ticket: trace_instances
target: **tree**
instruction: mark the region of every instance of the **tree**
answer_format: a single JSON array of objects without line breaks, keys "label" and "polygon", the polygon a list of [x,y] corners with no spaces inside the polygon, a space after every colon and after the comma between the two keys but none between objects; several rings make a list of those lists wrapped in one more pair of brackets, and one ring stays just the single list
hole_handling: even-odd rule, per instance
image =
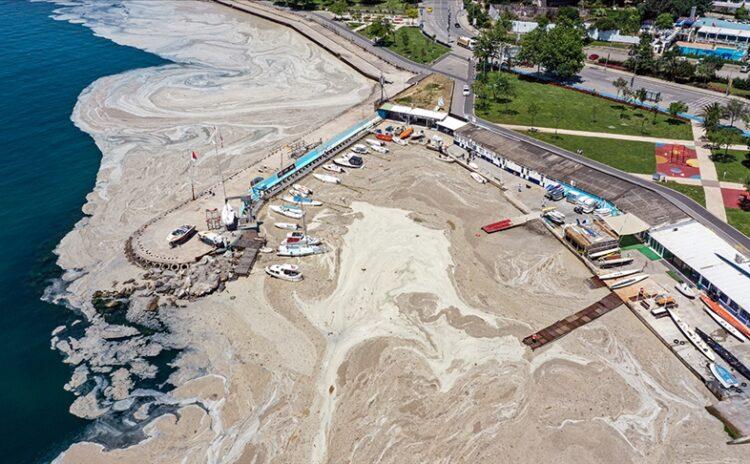
[{"label": "tree", "polygon": [[499,21],[489,28],[483,29],[477,37],[477,42],[474,49],[474,54],[479,64],[482,73],[487,72],[487,64],[491,65],[494,61],[502,59],[502,51],[505,38],[507,34],[507,30],[504,22]]},{"label": "tree", "polygon": [[383,44],[393,32],[393,25],[388,21],[384,19],[378,19],[369,26],[369,33],[374,37],[375,43],[379,44]]},{"label": "tree", "polygon": [[675,101],[670,104],[668,108],[668,112],[673,118],[677,118],[680,113],[684,113],[688,111],[688,107],[687,104],[681,101]]},{"label": "tree", "polygon": [[536,116],[537,116],[541,109],[539,105],[535,102],[532,102],[528,105],[527,110],[531,118],[531,126],[533,129],[534,125]]},{"label": "tree", "polygon": [[668,12],[664,12],[659,15],[656,19],[654,24],[657,29],[663,30],[672,28],[674,24],[674,16]]},{"label": "tree", "polygon": [[337,16],[341,16],[348,11],[349,6],[347,0],[337,0],[329,7],[329,11]]},{"label": "tree", "polygon": [[747,9],[743,6],[741,6],[735,10],[735,18],[738,20],[746,20],[750,18],[750,14],[749,14]]},{"label": "tree", "polygon": [[578,8],[569,6],[564,6],[557,9],[557,18],[564,18],[572,22],[580,22],[580,16]]},{"label": "tree", "polygon": [[488,100],[487,96],[488,94],[488,90],[486,85],[483,81],[479,80],[475,80],[472,85],[472,89],[476,98],[476,106],[481,109],[486,109],[488,105]]},{"label": "tree", "polygon": [[702,59],[700,63],[696,67],[695,73],[697,77],[705,82],[712,80],[715,76],[717,71],[720,70],[723,65],[721,58],[710,56]]},{"label": "tree", "polygon": [[501,96],[502,96],[505,103],[505,110],[507,113],[508,109],[507,106],[510,101],[515,95],[515,87],[509,76],[505,73],[495,72],[488,75],[485,84],[494,101],[498,102]]},{"label": "tree", "polygon": [[639,43],[632,46],[629,53],[629,57],[624,64],[626,68],[632,71],[636,74],[646,74],[652,72],[654,67],[653,49],[651,43],[652,38],[647,34],[643,34],[640,39]]},{"label": "tree", "polygon": [[677,51],[673,49],[669,49],[655,62],[655,69],[659,75],[669,80],[674,80],[681,62],[682,60]]},{"label": "tree", "polygon": [[[740,133],[736,130],[731,128],[721,127],[723,128],[718,128],[708,133],[707,137],[710,142],[719,149],[724,148],[724,159],[729,156],[728,151],[728,146],[740,141]],[[712,160],[721,161],[721,159],[716,159],[716,155],[712,155]]]},{"label": "tree", "polygon": [[637,101],[639,102],[639,105],[643,105],[644,101],[646,100],[648,95],[648,91],[644,88],[640,88],[634,92],[634,96]]},{"label": "tree", "polygon": [[727,104],[724,109],[726,115],[730,120],[730,126],[732,126],[736,120],[741,120],[748,115],[748,110],[745,104],[740,101],[732,99]]},{"label": "tree", "polygon": [[569,22],[564,20],[558,22],[557,26],[545,33],[542,48],[542,52],[541,63],[547,72],[562,79],[567,79],[576,75],[584,66],[585,55],[583,51],[583,35],[582,31]]},{"label": "tree", "polygon": [[644,0],[637,7],[642,14],[644,19],[652,19],[656,18],[661,14],[667,12],[679,16],[685,16],[689,15],[692,6],[696,6],[698,16],[702,16],[706,11],[710,10],[713,0]]},{"label": "tree", "polygon": [[716,102],[705,106],[701,111],[700,116],[704,119],[703,123],[703,127],[705,128],[707,133],[714,131],[719,127],[721,120],[724,116],[724,108],[720,104]]},{"label": "tree", "polygon": [[693,80],[695,72],[695,66],[689,61],[682,59],[677,62],[676,67],[674,71],[674,77],[675,81],[688,82]]},{"label": "tree", "polygon": [[546,28],[546,24],[543,26],[541,21],[538,27],[524,35],[521,41],[521,49],[518,55],[518,58],[523,61],[527,61],[536,66],[539,73],[545,53],[545,47],[548,32]]},{"label": "tree", "polygon": [[627,88],[628,84],[626,80],[622,77],[618,77],[614,82],[613,80],[613,85],[617,91],[617,95],[619,99],[621,92],[623,95],[623,99],[625,95],[625,89]]}]

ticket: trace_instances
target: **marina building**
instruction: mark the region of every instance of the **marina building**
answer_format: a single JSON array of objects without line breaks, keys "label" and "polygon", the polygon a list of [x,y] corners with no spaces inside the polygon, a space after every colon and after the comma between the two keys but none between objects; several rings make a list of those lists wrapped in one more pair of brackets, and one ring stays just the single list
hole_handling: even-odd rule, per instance
[{"label": "marina building", "polygon": [[651,229],[646,235],[647,244],[662,257],[676,268],[699,288],[712,295],[747,325],[750,326],[750,259],[738,251],[712,231],[694,220],[690,219],[669,225]]}]

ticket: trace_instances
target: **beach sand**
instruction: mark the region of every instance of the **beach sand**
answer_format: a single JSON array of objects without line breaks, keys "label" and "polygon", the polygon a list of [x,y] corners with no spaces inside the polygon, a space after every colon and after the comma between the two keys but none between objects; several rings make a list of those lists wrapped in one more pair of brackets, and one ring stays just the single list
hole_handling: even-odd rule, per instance
[{"label": "beach sand", "polygon": [[[180,358],[185,382],[175,390],[175,397],[197,399],[202,406],[185,406],[178,416],[166,415],[149,426],[150,439],[129,449],[104,452],[99,445],[79,444],[70,448],[60,462],[543,462],[742,462],[741,448],[723,446],[727,438],[720,423],[704,411],[711,395],[624,306],[534,353],[521,343],[522,337],[601,298],[607,290],[588,288],[589,271],[540,225],[533,223],[495,235],[478,234],[480,225],[518,213],[493,186],[476,184],[459,166],[436,161],[434,152],[411,146],[386,155],[366,156],[366,168],[341,176],[349,188],[303,179],[325,206],[310,209],[309,234],[324,240],[331,250],[326,254],[293,260],[263,254],[250,277],[230,283],[225,291],[188,305],[181,313],[192,347]],[[296,284],[267,278],[261,270],[266,264],[293,261],[300,264],[306,280]],[[281,219],[263,209],[264,229],[273,244],[284,235],[271,224]]]}]

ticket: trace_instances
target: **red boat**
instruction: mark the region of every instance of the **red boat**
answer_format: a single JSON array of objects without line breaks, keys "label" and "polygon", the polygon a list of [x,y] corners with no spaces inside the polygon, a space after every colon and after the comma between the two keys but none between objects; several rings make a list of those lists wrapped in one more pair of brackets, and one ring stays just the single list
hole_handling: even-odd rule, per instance
[{"label": "red boat", "polygon": [[750,328],[743,323],[720,304],[704,294],[700,294],[700,298],[707,307],[744,335],[750,339]]},{"label": "red boat", "polygon": [[391,142],[393,141],[393,137],[391,134],[381,133],[377,133],[375,136],[377,139],[389,142]]},{"label": "red boat", "polygon": [[487,233],[492,233],[506,229],[512,227],[511,219],[508,218],[501,221],[483,226],[482,230]]}]

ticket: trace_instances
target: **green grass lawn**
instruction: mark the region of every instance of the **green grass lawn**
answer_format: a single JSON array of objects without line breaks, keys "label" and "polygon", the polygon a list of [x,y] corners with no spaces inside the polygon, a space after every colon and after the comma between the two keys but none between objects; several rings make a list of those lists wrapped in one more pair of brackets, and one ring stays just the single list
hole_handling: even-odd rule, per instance
[{"label": "green grass lawn", "polygon": [[750,237],[750,211],[745,211],[738,209],[731,208],[727,208],[726,212],[728,223],[747,236]]},{"label": "green grass lawn", "polygon": [[570,89],[539,82],[512,74],[508,74],[514,84],[516,96],[508,101],[489,101],[493,97],[488,97],[487,105],[477,102],[477,115],[492,122],[532,126],[532,120],[527,110],[530,103],[535,102],[541,109],[534,119],[534,125],[541,127],[557,127],[566,129],[661,137],[676,139],[692,140],[691,126],[685,122],[671,119],[668,115],[658,114],[654,122],[653,113]]},{"label": "green grass lawn", "polygon": [[[384,46],[397,53],[407,58],[419,63],[431,63],[449,51],[449,48],[439,44],[425,36],[417,27],[402,27],[395,31],[392,36],[384,41]],[[359,32],[371,39],[373,38],[369,26]]]},{"label": "green grass lawn", "polygon": [[712,158],[714,162],[719,180],[724,181],[743,183],[746,178],[750,175],[750,158],[745,157],[748,151],[733,150],[729,150],[725,156],[725,150],[720,150],[712,150]]},{"label": "green grass lawn", "polygon": [[655,147],[654,143],[627,141],[599,138],[564,135],[556,135],[552,133],[532,132],[527,132],[527,134],[548,143],[573,152],[579,149],[583,149],[583,155],[589,158],[627,172],[635,173],[650,174],[654,173],[656,168],[655,157]]},{"label": "green grass lawn", "polygon": [[682,184],[672,181],[668,181],[661,184],[665,186],[683,194],[687,196],[695,201],[701,205],[705,207],[705,193],[702,186],[698,186]]}]

